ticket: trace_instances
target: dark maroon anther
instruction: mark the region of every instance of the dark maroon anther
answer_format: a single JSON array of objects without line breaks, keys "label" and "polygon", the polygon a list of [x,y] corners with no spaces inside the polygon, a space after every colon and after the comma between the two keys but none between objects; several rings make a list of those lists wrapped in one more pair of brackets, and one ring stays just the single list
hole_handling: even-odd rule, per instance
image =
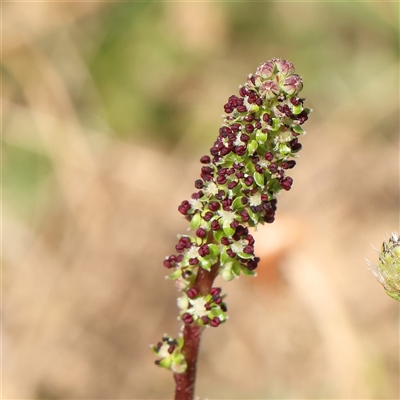
[{"label": "dark maroon anther", "polygon": [[221,288],[216,287],[212,287],[214,288],[211,288],[210,293],[212,296],[216,295],[220,295],[221,291]]},{"label": "dark maroon anther", "polygon": [[255,102],[258,106],[261,106],[262,104],[262,99],[259,97],[258,97]]},{"label": "dark maroon anther", "polygon": [[213,296],[213,300],[215,304],[219,304],[221,303],[223,299],[221,297],[217,296]]},{"label": "dark maroon anther", "polygon": [[262,117],[264,122],[269,123],[270,121],[270,117],[268,113],[264,113]]},{"label": "dark maroon anther", "polygon": [[179,254],[181,255],[178,255],[176,261],[177,263],[182,262],[183,258],[184,258],[183,254]]},{"label": "dark maroon anther", "polygon": [[227,312],[227,307],[225,303],[222,303],[220,306],[221,310],[225,312]]},{"label": "dark maroon anther", "polygon": [[232,132],[239,132],[240,130],[241,125],[236,123],[235,123],[231,125],[231,128]]},{"label": "dark maroon anther", "polygon": [[217,175],[221,176],[225,176],[227,173],[227,168],[222,168],[217,171]]},{"label": "dark maroon anther", "polygon": [[226,183],[226,177],[224,176],[218,176],[217,179],[217,183],[222,185]]},{"label": "dark maroon anther", "polygon": [[168,268],[168,269],[173,267],[175,265],[169,260],[167,259],[163,261],[163,265],[167,268]]},{"label": "dark maroon anther", "polygon": [[251,159],[251,161],[253,164],[257,164],[260,160],[258,156],[253,157]]},{"label": "dark maroon anther", "polygon": [[244,105],[241,105],[237,106],[237,111],[240,113],[246,112],[247,111],[247,107]]},{"label": "dark maroon anther", "polygon": [[239,90],[239,92],[240,96],[245,97],[248,93],[247,89],[243,87],[242,86]]},{"label": "dark maroon anther", "polygon": [[246,205],[248,202],[248,198],[246,197],[242,197],[241,199],[241,203],[244,205]]},{"label": "dark maroon anther", "polygon": [[210,302],[208,302],[204,304],[204,308],[208,311],[212,310],[211,309],[211,305]]},{"label": "dark maroon anther", "polygon": [[250,114],[245,117],[244,118],[245,121],[248,122],[252,122],[254,119],[254,114]]},{"label": "dark maroon anther", "polygon": [[222,137],[226,137],[231,133],[232,133],[231,129],[225,126],[224,126],[219,129],[219,133]]},{"label": "dark maroon anther", "polygon": [[240,179],[244,177],[244,173],[240,171],[239,171],[235,174],[238,179]]},{"label": "dark maroon anther", "polygon": [[209,316],[205,316],[201,317],[201,319],[205,325],[209,324],[210,320],[208,317]]},{"label": "dark maroon anther", "polygon": [[292,114],[290,109],[288,105],[286,103],[283,107],[283,112],[287,117],[291,117]]},{"label": "dark maroon anther", "polygon": [[228,189],[232,189],[238,185],[238,182],[236,181],[231,181],[230,183],[229,181],[228,188]]},{"label": "dark maroon anther", "polygon": [[253,254],[254,250],[253,246],[249,245],[248,245],[244,247],[243,252],[247,254]]},{"label": "dark maroon anther", "polygon": [[244,166],[240,163],[234,162],[233,167],[235,170],[241,170],[243,167]]},{"label": "dark maroon anther", "polygon": [[251,186],[254,182],[254,178],[252,176],[248,176],[244,179],[244,183],[248,186]]},{"label": "dark maroon anther", "polygon": [[221,201],[223,199],[224,199],[226,194],[224,190],[219,190],[217,194],[215,196],[217,199]]},{"label": "dark maroon anther", "polygon": [[272,161],[274,157],[274,156],[271,152],[267,152],[264,157],[267,161]]},{"label": "dark maroon anther", "polygon": [[282,162],[281,167],[286,170],[289,169],[293,168],[296,164],[297,163],[293,160],[288,160],[290,161],[286,161]]},{"label": "dark maroon anther", "polygon": [[189,260],[189,264],[192,265],[197,265],[199,261],[198,258],[190,258]]},{"label": "dark maroon anther", "polygon": [[239,222],[237,220],[233,220],[230,224],[230,226],[232,229],[236,229],[239,225]]},{"label": "dark maroon anther", "polygon": [[200,162],[204,164],[209,164],[211,161],[210,157],[208,155],[204,155],[206,156],[201,157]]},{"label": "dark maroon anther", "polygon": [[234,151],[237,155],[242,156],[246,153],[246,148],[243,146],[236,146],[234,149]]},{"label": "dark maroon anther", "polygon": [[207,232],[203,227],[202,229],[201,227],[196,230],[196,236],[198,236],[200,238],[205,238],[207,236]]},{"label": "dark maroon anther", "polygon": [[182,321],[186,324],[191,324],[193,322],[193,318],[191,314],[187,313],[184,313],[182,316]]},{"label": "dark maroon anther", "polygon": [[200,192],[194,193],[191,195],[191,198],[196,200],[200,199],[204,195],[202,191],[198,191]]},{"label": "dark maroon anther", "polygon": [[203,166],[201,169],[201,171],[203,174],[208,175],[212,173],[213,171],[213,169],[212,168],[207,166]]},{"label": "dark maroon anther", "polygon": [[300,125],[304,123],[304,122],[308,120],[308,116],[306,111],[303,110],[301,113],[296,116],[298,121],[299,121]]},{"label": "dark maroon anther", "polygon": [[253,246],[255,242],[255,241],[252,235],[250,234],[249,233],[246,237],[246,241],[247,240],[249,245]]},{"label": "dark maroon anther", "polygon": [[263,202],[267,202],[268,200],[268,195],[263,193],[262,195],[261,193],[261,201]]},{"label": "dark maroon anther", "polygon": [[295,152],[299,151],[302,147],[301,143],[297,143],[293,145],[292,144],[291,149],[294,153]]},{"label": "dark maroon anther", "polygon": [[168,350],[167,350],[169,354],[172,354],[176,347],[177,346],[173,344],[169,346]]},{"label": "dark maroon anther", "polygon": [[220,230],[220,225],[218,221],[219,220],[213,220],[211,223],[211,229],[214,231],[216,231]]},{"label": "dark maroon anther", "polygon": [[213,202],[210,202],[209,207],[210,210],[215,212],[215,211],[219,210],[220,206],[220,203],[215,201],[211,201]]},{"label": "dark maroon anther", "polygon": [[231,152],[231,149],[227,147],[223,147],[220,151],[220,155],[223,156],[225,156]]},{"label": "dark maroon anther", "polygon": [[236,254],[231,250],[233,249],[227,249],[226,252],[230,258],[235,258],[236,256]]},{"label": "dark maroon anther", "polygon": [[291,177],[285,177],[280,183],[283,189],[287,191],[290,190],[291,186],[292,186],[293,180]]},{"label": "dark maroon anther", "polygon": [[249,221],[250,218],[248,212],[245,210],[241,211],[240,213],[242,221],[242,222],[246,222]]},{"label": "dark maroon anther", "polygon": [[265,171],[265,169],[261,167],[261,166],[257,164],[256,166],[255,164],[255,168],[256,172],[261,173],[259,174],[263,174]]},{"label": "dark maroon anther", "polygon": [[154,361],[155,365],[159,366],[161,362],[161,360],[156,360]]},{"label": "dark maroon anther", "polygon": [[210,252],[209,248],[207,244],[203,244],[199,249],[198,252],[201,257],[204,257],[210,254]]},{"label": "dark maroon anther", "polygon": [[253,260],[249,260],[246,266],[249,270],[253,270],[256,269],[260,260],[260,258],[259,257],[255,257]]},{"label": "dark maroon anther", "polygon": [[243,133],[242,135],[241,133],[240,140],[243,142],[248,142],[250,140],[250,136],[247,136],[249,135]]},{"label": "dark maroon anther", "polygon": [[185,247],[180,243],[179,243],[175,245],[175,248],[178,253],[182,253],[184,251]]},{"label": "dark maroon anther", "polygon": [[254,131],[254,126],[251,124],[246,124],[245,127],[246,132],[251,133]]},{"label": "dark maroon anther", "polygon": [[211,147],[213,148],[210,148],[210,153],[211,155],[216,156],[219,154],[219,150],[215,147]]},{"label": "dark maroon anther", "polygon": [[233,110],[233,109],[229,104],[225,104],[224,107],[224,109],[225,113],[230,114]]},{"label": "dark maroon anther", "polygon": [[230,245],[230,240],[226,237],[222,237],[221,240],[221,244],[225,245],[227,245],[225,246]]},{"label": "dark maroon anther", "polygon": [[220,321],[218,317],[214,317],[210,322],[210,325],[213,327],[218,327],[220,325]]},{"label": "dark maroon anther", "polygon": [[198,289],[197,289],[193,287],[194,288],[189,289],[187,292],[187,296],[191,299],[192,299],[196,298],[199,292],[198,293]]},{"label": "dark maroon anther", "polygon": [[204,216],[203,218],[205,221],[209,221],[213,216],[213,213],[209,211],[207,211]]},{"label": "dark maroon anther", "polygon": [[244,226],[240,225],[238,225],[235,230],[235,236],[239,236],[239,237],[244,235],[246,234],[247,236],[248,231]]},{"label": "dark maroon anther", "polygon": [[189,202],[186,200],[184,200],[178,208],[178,210],[181,214],[186,215],[191,207]]},{"label": "dark maroon anther", "polygon": [[272,171],[270,172],[275,173],[277,171],[278,167],[278,165],[274,163],[271,163],[268,167],[269,171]]},{"label": "dark maroon anther", "polygon": [[292,97],[290,100],[291,103],[295,106],[299,105],[300,103],[301,105],[301,102],[299,98]]}]

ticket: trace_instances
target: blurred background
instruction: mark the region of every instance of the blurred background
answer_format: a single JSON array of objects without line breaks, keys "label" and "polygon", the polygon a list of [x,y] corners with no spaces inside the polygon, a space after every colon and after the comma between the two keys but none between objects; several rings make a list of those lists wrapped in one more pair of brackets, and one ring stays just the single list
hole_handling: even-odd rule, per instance
[{"label": "blurred background", "polygon": [[174,283],[165,280],[164,256],[173,254],[177,233],[185,233],[187,224],[176,210],[181,201],[190,197],[200,170],[199,158],[208,152],[219,130],[224,103],[260,64],[273,56],[291,60],[304,81],[303,95],[314,112],[304,126],[307,131],[294,176],[293,189],[279,197],[276,222],[257,231],[257,253],[263,258],[256,278],[245,277],[230,283],[218,281],[228,295],[229,321],[217,329],[207,330],[203,336],[196,394],[202,399],[399,399],[399,304],[389,298],[367,269],[365,258],[376,264],[378,256],[372,245],[379,248],[386,234],[399,229],[399,3],[378,2],[8,2],[2,4],[3,177],[2,354],[3,399],[172,399],[174,387],[171,373],[155,367],[149,344],[157,342],[165,331],[174,337],[179,330]]}]

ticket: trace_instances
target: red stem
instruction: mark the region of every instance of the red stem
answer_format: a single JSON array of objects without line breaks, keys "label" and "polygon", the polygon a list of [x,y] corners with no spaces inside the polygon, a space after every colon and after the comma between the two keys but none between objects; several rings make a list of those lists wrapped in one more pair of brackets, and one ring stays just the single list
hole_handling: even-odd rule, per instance
[{"label": "red stem", "polygon": [[[201,335],[204,329],[204,328],[197,325],[185,325],[183,331],[184,345],[182,351],[185,357],[187,364],[187,368],[185,373],[178,374],[174,374],[175,384],[176,382],[175,400],[193,400],[195,392],[196,368]],[[201,295],[206,296],[210,291],[213,283],[218,272],[219,264],[213,265],[210,271],[208,271],[200,267],[193,287],[197,289]]]}]

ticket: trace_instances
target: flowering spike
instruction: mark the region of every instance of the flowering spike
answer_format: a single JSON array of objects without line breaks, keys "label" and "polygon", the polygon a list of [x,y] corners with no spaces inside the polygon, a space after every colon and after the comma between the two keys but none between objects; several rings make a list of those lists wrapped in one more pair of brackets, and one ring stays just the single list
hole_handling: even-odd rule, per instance
[{"label": "flowering spike", "polygon": [[383,242],[381,250],[379,254],[379,262],[377,266],[375,266],[370,263],[369,264],[372,271],[377,280],[381,283],[388,295],[398,301],[400,301],[400,239],[399,234],[393,232],[391,236],[388,240]]},{"label": "flowering spike", "polygon": [[273,58],[258,67],[254,75],[250,74],[238,94],[230,96],[223,107],[225,112],[222,125],[208,155],[200,157],[200,176],[193,184],[199,191],[179,205],[178,210],[188,221],[192,236],[181,234],[175,247],[177,254],[164,259],[164,266],[172,271],[168,278],[175,281],[181,293],[177,303],[180,310],[180,319],[183,324],[183,336],[175,341],[166,336],[159,345],[153,346],[154,351],[160,358],[156,364],[174,371],[178,389],[183,391],[184,387],[193,389],[193,374],[197,348],[202,329],[209,327],[217,327],[227,320],[227,307],[220,289],[212,286],[217,275],[228,281],[238,277],[242,274],[253,276],[260,260],[254,253],[254,239],[247,228],[274,221],[277,207],[277,193],[291,189],[294,180],[285,173],[297,164],[294,159],[301,148],[299,136],[305,133],[301,126],[306,121],[311,110],[304,107],[305,99],[298,96],[303,86],[302,78],[294,72],[294,66],[289,61]]}]

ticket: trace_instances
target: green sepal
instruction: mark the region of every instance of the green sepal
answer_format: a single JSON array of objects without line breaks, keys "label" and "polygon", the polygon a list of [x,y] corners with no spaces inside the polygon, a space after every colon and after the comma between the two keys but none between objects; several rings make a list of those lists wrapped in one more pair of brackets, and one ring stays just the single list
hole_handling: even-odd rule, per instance
[{"label": "green sepal", "polygon": [[168,358],[164,358],[160,360],[158,365],[163,368],[169,369],[171,365],[172,360],[171,357],[166,357]]},{"label": "green sepal", "polygon": [[257,224],[259,220],[259,216],[258,214],[253,212],[249,207],[247,210],[247,211],[252,221],[256,224]]},{"label": "green sepal", "polygon": [[215,257],[216,255],[217,257],[220,253],[220,249],[218,245],[214,244],[210,244],[208,245],[210,252],[210,254]]},{"label": "green sepal", "polygon": [[199,263],[201,267],[202,268],[208,271],[210,271],[211,270],[212,262],[211,260],[206,258],[200,257],[199,258]]},{"label": "green sepal", "polygon": [[273,131],[277,131],[279,129],[280,125],[280,120],[277,118],[272,118],[272,123],[271,130]]},{"label": "green sepal", "polygon": [[293,125],[292,128],[295,133],[299,134],[303,134],[304,132],[303,127],[302,129],[301,125],[297,124],[295,125]]},{"label": "green sepal", "polygon": [[222,227],[225,234],[225,235],[230,236],[231,236],[235,233],[235,229],[230,226],[230,222],[231,223],[229,220],[225,220]]},{"label": "green sepal", "polygon": [[278,193],[282,188],[282,187],[279,182],[275,177],[268,182],[268,186],[274,193]]},{"label": "green sepal", "polygon": [[255,170],[254,165],[252,161],[250,161],[245,165],[245,169],[248,174],[250,174],[254,172]]},{"label": "green sepal", "polygon": [[251,270],[250,270],[246,267],[245,266],[241,266],[241,270],[244,275],[249,276],[254,276],[256,275],[255,271]]},{"label": "green sepal", "polygon": [[177,269],[167,277],[170,278],[168,279],[175,280],[182,276],[182,271],[181,269]]},{"label": "green sepal", "polygon": [[256,139],[259,144],[264,144],[266,141],[268,137],[268,135],[267,134],[262,132],[259,130],[257,130],[256,135]]},{"label": "green sepal", "polygon": [[242,252],[239,252],[238,255],[240,258],[245,259],[252,259],[255,257],[253,256],[255,255],[246,253]]},{"label": "green sepal", "polygon": [[258,112],[259,108],[259,106],[257,104],[253,103],[254,104],[250,104],[246,107],[248,108],[248,112],[253,113],[254,113]]},{"label": "green sepal", "polygon": [[236,197],[232,204],[232,208],[236,210],[237,209],[244,208],[245,206],[241,201],[243,197],[246,197],[244,196],[239,196],[241,197]]},{"label": "green sepal", "polygon": [[213,234],[215,240],[220,243],[221,242],[221,238],[225,236],[224,231],[220,230],[216,231],[214,231]]},{"label": "green sepal", "polygon": [[259,187],[264,187],[264,178],[265,180],[264,174],[261,174],[257,172],[254,172],[253,176],[255,181]]},{"label": "green sepal", "polygon": [[399,293],[386,291],[387,295],[396,300],[400,302],[400,295]]},{"label": "green sepal", "polygon": [[202,217],[200,213],[198,212],[195,214],[194,214],[190,222],[190,224],[189,226],[191,230],[197,229],[200,225],[202,220]]},{"label": "green sepal", "polygon": [[249,154],[253,154],[258,147],[258,144],[256,140],[252,140],[248,143],[247,150]]},{"label": "green sepal", "polygon": [[220,259],[222,264],[227,264],[231,262],[232,260],[228,254],[227,254],[225,249],[221,252],[220,257]]},{"label": "green sepal", "polygon": [[235,276],[240,276],[241,266],[241,265],[238,261],[234,261],[232,265],[232,272],[233,272]]},{"label": "green sepal", "polygon": [[303,111],[303,107],[302,104],[298,104],[300,105],[294,106],[292,104],[292,110],[291,110],[293,114],[297,115],[299,114]]},{"label": "green sepal", "polygon": [[289,155],[292,151],[290,147],[288,147],[285,143],[281,143],[279,146],[279,152],[281,156],[285,156]]}]

